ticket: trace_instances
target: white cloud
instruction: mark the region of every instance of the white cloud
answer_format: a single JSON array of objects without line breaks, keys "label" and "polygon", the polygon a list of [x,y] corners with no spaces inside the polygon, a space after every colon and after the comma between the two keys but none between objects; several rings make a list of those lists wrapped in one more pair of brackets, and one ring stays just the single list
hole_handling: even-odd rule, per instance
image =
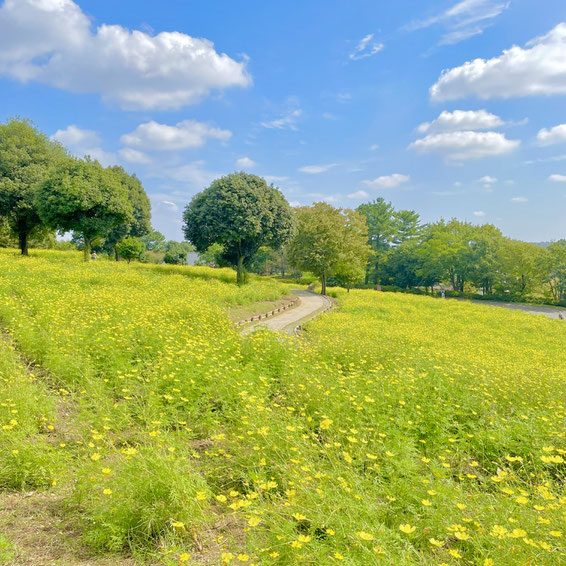
[{"label": "white cloud", "polygon": [[409,181],[411,176],[396,173],[388,176],[381,176],[373,180],[364,180],[363,184],[373,189],[387,189],[394,188]]},{"label": "white cloud", "polygon": [[365,58],[370,57],[376,54],[381,51],[384,47],[384,44],[372,41],[374,36],[373,34],[369,34],[362,38],[359,42],[352,53],[350,53],[349,58],[352,60],[359,60]]},{"label": "white cloud", "polygon": [[495,178],[487,175],[479,179],[479,182],[486,184],[492,184],[497,182],[497,178]]},{"label": "white cloud", "polygon": [[329,196],[325,196],[322,200],[327,203],[333,203],[338,202],[338,199],[334,196],[330,195]]},{"label": "white cloud", "polygon": [[492,25],[492,20],[501,14],[509,5],[510,1],[486,0],[462,0],[443,12],[427,19],[414,22],[406,27],[410,31],[425,28],[435,25],[442,25],[447,31],[440,40],[440,45],[451,45],[482,33],[486,27]]},{"label": "white cloud", "polygon": [[513,197],[509,200],[512,202],[517,203],[523,203],[528,202],[528,198],[524,197]]},{"label": "white cloud", "polygon": [[194,188],[201,190],[210,185],[212,181],[222,176],[221,173],[212,172],[207,170],[203,161],[196,161],[185,165],[176,167],[168,167],[156,170],[148,173],[149,177],[169,179],[189,184]]},{"label": "white cloud", "polygon": [[260,122],[262,126],[268,129],[290,130],[297,131],[297,123],[298,119],[302,116],[302,109],[296,109],[289,112],[284,116],[280,118],[264,122]]},{"label": "white cloud", "polygon": [[436,119],[431,122],[426,122],[418,126],[419,133],[430,133],[445,132],[463,130],[488,130],[500,126],[504,124],[503,120],[499,117],[484,110],[470,111],[455,110],[454,112],[443,111]]},{"label": "white cloud", "polygon": [[236,166],[237,168],[246,169],[250,169],[256,166],[257,164],[251,158],[247,157],[242,157],[236,160]]},{"label": "white cloud", "polygon": [[336,115],[328,112],[324,112],[322,115],[323,118],[327,120],[331,120],[334,121],[339,120],[339,117]]},{"label": "white cloud", "polygon": [[380,146],[377,144],[373,144],[370,146],[370,150],[373,151],[375,151],[379,149]]},{"label": "white cloud", "polygon": [[490,156],[507,154],[517,149],[520,144],[520,140],[508,140],[502,133],[489,132],[458,131],[431,135],[425,137],[410,144],[409,148],[413,149],[420,153],[434,153],[442,155],[448,160],[461,160],[476,159]]},{"label": "white cloud", "polygon": [[566,182],[566,175],[554,174],[553,174],[548,177],[549,181],[556,182]]},{"label": "white cloud", "polygon": [[348,198],[353,199],[358,199],[365,198],[369,197],[369,195],[366,191],[360,190],[353,193],[347,195]]},{"label": "white cloud", "polygon": [[344,93],[338,93],[336,96],[337,101],[343,103],[350,101],[352,98],[352,94],[347,92],[342,92]]},{"label": "white cloud", "polygon": [[34,81],[76,93],[99,93],[106,102],[116,103],[124,109],[178,109],[186,105],[197,103],[212,90],[236,86],[245,87],[252,83],[246,69],[246,61],[238,62],[226,55],[217,53],[212,42],[177,32],[165,32],[154,35],[138,30],[130,30],[119,25],[101,25],[93,32],[90,20],[73,0],[6,0],[0,9],[0,74],[23,82]]},{"label": "white cloud", "polygon": [[[539,131],[537,135],[537,140],[539,145],[546,146],[566,142],[566,124],[563,124],[552,127],[550,130],[544,128]],[[566,57],[566,51],[565,54]]]},{"label": "white cloud", "polygon": [[439,79],[430,89],[431,99],[438,101],[452,100],[473,96],[485,99],[496,97],[505,98],[520,96],[566,94],[566,23],[561,23],[547,34],[528,42],[524,48],[515,46],[503,51],[502,55],[488,60],[478,58],[461,66],[443,71]]},{"label": "white cloud", "polygon": [[337,166],[337,163],[330,163],[332,164],[318,165],[314,165],[304,166],[298,169],[300,172],[310,174],[318,174],[326,172],[331,169]]},{"label": "white cloud", "polygon": [[485,217],[486,215],[487,214],[483,211],[474,211],[473,214],[478,217]]},{"label": "white cloud", "polygon": [[218,139],[224,141],[228,140],[232,135],[230,131],[221,129],[210,125],[192,120],[186,120],[171,126],[151,121],[140,125],[132,132],[121,137],[121,141],[124,145],[141,149],[163,151],[200,147],[209,139]]},{"label": "white cloud", "polygon": [[59,129],[50,138],[60,143],[64,146],[74,155],[81,158],[87,156],[98,161],[104,166],[114,165],[118,162],[118,158],[116,154],[104,151],[100,146],[101,140],[97,132],[92,130],[82,129],[73,124],[63,130]]},{"label": "white cloud", "polygon": [[123,160],[129,163],[143,164],[147,164],[151,162],[151,160],[149,156],[142,152],[132,148],[121,148],[118,153]]},{"label": "white cloud", "polygon": [[290,206],[296,208],[294,207],[299,207],[301,206],[300,202],[296,201],[290,201],[289,204]]},{"label": "white cloud", "polygon": [[92,130],[82,129],[74,125],[69,125],[65,130],[59,129],[51,136],[51,139],[60,143],[66,147],[72,148],[81,146],[85,147],[88,146],[98,146],[101,142],[100,138],[97,132]]}]

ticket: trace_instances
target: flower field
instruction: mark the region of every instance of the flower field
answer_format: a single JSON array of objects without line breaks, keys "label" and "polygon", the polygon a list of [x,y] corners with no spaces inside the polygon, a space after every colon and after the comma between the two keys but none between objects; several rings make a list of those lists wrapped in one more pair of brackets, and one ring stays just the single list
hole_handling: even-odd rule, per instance
[{"label": "flower field", "polygon": [[226,316],[227,307],[277,299],[289,291],[289,286],[261,278],[237,289],[232,271],[104,263],[81,264],[79,254],[42,252],[29,259],[4,251],[0,253],[0,318],[5,332],[0,347],[0,489],[54,492],[65,500],[65,512],[79,528],[83,544],[95,553],[133,556],[142,562],[176,565],[477,565],[481,566],[554,565],[566,562],[566,409],[566,327],[564,323],[522,313],[409,295],[355,291],[339,294],[337,309],[308,324],[304,339],[280,337],[265,331],[242,337]]}]

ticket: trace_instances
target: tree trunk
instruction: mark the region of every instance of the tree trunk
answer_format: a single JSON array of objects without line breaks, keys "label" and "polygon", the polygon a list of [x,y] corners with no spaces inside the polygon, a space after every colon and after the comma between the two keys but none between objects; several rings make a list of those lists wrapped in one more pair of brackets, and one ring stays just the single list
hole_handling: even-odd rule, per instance
[{"label": "tree trunk", "polygon": [[29,255],[28,244],[28,238],[29,234],[27,231],[21,230],[18,235],[19,241],[19,248],[21,251],[21,255],[27,256]]},{"label": "tree trunk", "polygon": [[324,273],[321,277],[321,281],[322,285],[321,292],[322,295],[326,295],[326,278]]},{"label": "tree trunk", "polygon": [[238,258],[237,269],[237,284],[241,286],[245,283],[245,275],[244,260],[244,256],[240,255]]},{"label": "tree trunk", "polygon": [[84,256],[84,260],[85,262],[89,262],[91,258],[91,241],[86,239],[86,237],[84,237],[83,252]]}]

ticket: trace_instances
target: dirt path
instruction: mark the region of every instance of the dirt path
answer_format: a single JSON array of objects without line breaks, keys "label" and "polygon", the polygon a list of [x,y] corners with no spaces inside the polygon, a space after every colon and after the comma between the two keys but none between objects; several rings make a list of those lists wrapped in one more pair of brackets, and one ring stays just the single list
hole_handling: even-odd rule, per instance
[{"label": "dirt path", "polygon": [[274,331],[292,334],[297,326],[303,324],[315,317],[332,304],[330,300],[326,297],[307,290],[294,290],[291,292],[300,299],[299,305],[293,309],[282,313],[271,318],[250,325],[245,328],[242,333],[246,334],[254,331],[261,327],[265,327]]},{"label": "dirt path", "polygon": [[472,303],[496,307],[506,308],[514,310],[519,310],[531,314],[544,315],[553,319],[559,319],[560,312],[566,320],[566,308],[546,306],[521,304],[517,303],[508,303],[493,301],[471,300]]}]

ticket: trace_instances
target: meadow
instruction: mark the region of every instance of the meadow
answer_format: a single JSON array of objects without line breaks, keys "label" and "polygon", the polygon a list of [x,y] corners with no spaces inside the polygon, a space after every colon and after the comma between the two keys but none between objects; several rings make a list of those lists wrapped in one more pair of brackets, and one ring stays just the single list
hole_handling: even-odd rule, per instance
[{"label": "meadow", "polygon": [[[171,565],[461,565],[555,565],[566,561],[566,431],[566,328],[563,321],[457,302],[369,291],[338,292],[337,309],[308,324],[303,337],[284,337],[262,331],[243,337],[229,320],[227,308],[278,299],[289,292],[289,285],[257,277],[247,286],[235,287],[233,271],[100,262],[82,264],[78,253],[38,252],[28,259],[4,250],[0,254],[0,320],[4,328],[0,349],[0,487],[3,492],[49,493],[62,499],[62,511],[79,531],[81,544],[95,554]],[[19,544],[6,533],[0,541],[16,556]]]}]

